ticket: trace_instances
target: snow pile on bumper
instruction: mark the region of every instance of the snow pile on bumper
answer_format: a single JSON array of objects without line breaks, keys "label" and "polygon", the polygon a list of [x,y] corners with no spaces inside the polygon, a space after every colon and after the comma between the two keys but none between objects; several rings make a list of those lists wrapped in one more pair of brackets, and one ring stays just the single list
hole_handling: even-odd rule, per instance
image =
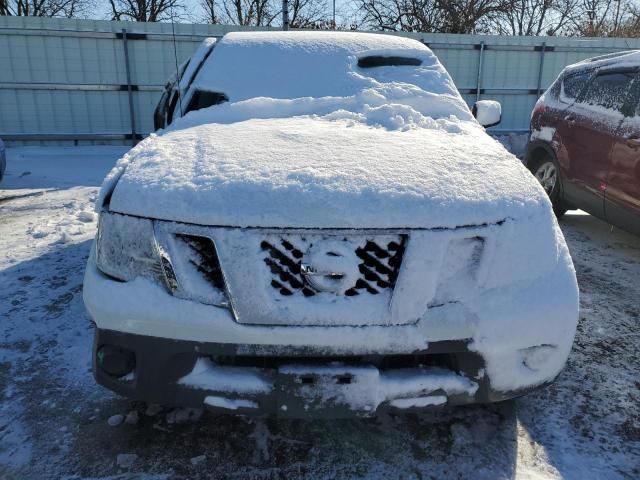
[{"label": "snow pile on bumper", "polygon": [[220,367],[207,358],[200,358],[191,372],[177,382],[181,386],[208,391],[203,404],[221,409],[258,409],[266,396],[272,396],[277,403],[278,413],[293,416],[303,412],[319,415],[331,411],[349,410],[356,415],[374,414],[383,403],[386,408],[403,409],[441,405],[450,397],[460,396],[473,397],[478,389],[478,383],[452,371],[439,368],[419,368],[382,371],[373,366],[305,365],[285,365],[277,369],[276,373],[270,376],[262,375],[258,369],[239,367]]}]

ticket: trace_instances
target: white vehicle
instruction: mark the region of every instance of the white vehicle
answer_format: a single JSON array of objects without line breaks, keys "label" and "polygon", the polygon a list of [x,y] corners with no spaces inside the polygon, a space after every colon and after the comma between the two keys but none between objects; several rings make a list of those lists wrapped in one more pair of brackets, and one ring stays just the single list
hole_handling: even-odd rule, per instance
[{"label": "white vehicle", "polygon": [[[160,129],[125,155],[106,179],[99,198],[99,230],[84,279],[84,302],[96,325],[94,371],[97,382],[123,395],[160,404],[211,408],[219,412],[266,413],[288,416],[346,416],[507,399],[553,381],[562,369],[572,346],[578,314],[578,290],[571,258],[545,192],[533,176],[476,121],[441,64],[426,46],[409,38],[372,34],[315,32],[276,33],[230,33],[217,42],[207,39],[168,87],[155,114]],[[499,104],[479,101],[474,110],[485,126],[499,121]]]}]

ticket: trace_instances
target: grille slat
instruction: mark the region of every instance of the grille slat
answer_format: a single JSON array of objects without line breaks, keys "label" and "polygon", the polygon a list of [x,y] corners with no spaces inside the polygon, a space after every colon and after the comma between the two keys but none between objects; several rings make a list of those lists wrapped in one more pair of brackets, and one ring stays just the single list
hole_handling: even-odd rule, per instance
[{"label": "grille slat", "polygon": [[383,249],[373,242],[372,241],[368,241],[364,249],[365,251],[369,251],[375,254],[377,258],[389,258],[391,255],[388,251]]},{"label": "grille slat", "polygon": [[[303,281],[298,280],[298,276],[285,267],[285,269],[277,263],[272,259],[265,259],[265,261],[270,268],[271,272],[279,277],[280,281],[285,282],[295,289],[301,289],[304,285]],[[298,275],[301,271],[298,269]]]},{"label": "grille slat", "polygon": [[388,276],[392,274],[392,270],[387,266],[382,263],[365,251],[361,252],[363,253],[357,255],[363,260],[364,267],[368,270],[375,270],[375,272],[379,274]]}]

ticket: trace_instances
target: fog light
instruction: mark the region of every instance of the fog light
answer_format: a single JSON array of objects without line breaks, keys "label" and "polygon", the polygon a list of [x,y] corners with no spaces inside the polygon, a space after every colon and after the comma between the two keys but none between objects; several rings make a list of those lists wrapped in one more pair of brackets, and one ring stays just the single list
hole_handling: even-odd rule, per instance
[{"label": "fog light", "polygon": [[111,376],[118,377],[122,377],[132,372],[135,367],[135,356],[133,352],[123,348],[110,345],[103,345],[98,350],[96,356],[99,367],[106,373]]},{"label": "fog light", "polygon": [[557,348],[555,345],[544,344],[542,345],[531,347],[521,350],[523,357],[523,362],[525,366],[533,370],[541,370],[545,365],[553,356]]}]

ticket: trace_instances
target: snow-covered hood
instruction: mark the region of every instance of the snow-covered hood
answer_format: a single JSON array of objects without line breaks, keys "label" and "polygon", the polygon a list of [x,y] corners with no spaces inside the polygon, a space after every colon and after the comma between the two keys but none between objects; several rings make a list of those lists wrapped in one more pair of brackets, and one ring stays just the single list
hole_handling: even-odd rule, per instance
[{"label": "snow-covered hood", "polygon": [[390,129],[375,123],[376,115],[383,116],[386,122],[406,123],[406,114],[388,112],[383,107],[359,114],[335,112],[324,117],[310,116],[275,119],[253,119],[231,123],[205,124],[152,136],[130,151],[107,178],[102,193],[102,198],[115,187],[109,204],[112,211],[146,217],[205,225],[244,227],[319,228],[433,228],[485,224],[529,215],[539,208],[549,208],[543,191],[519,161],[473,122],[423,117],[403,128]]}]

